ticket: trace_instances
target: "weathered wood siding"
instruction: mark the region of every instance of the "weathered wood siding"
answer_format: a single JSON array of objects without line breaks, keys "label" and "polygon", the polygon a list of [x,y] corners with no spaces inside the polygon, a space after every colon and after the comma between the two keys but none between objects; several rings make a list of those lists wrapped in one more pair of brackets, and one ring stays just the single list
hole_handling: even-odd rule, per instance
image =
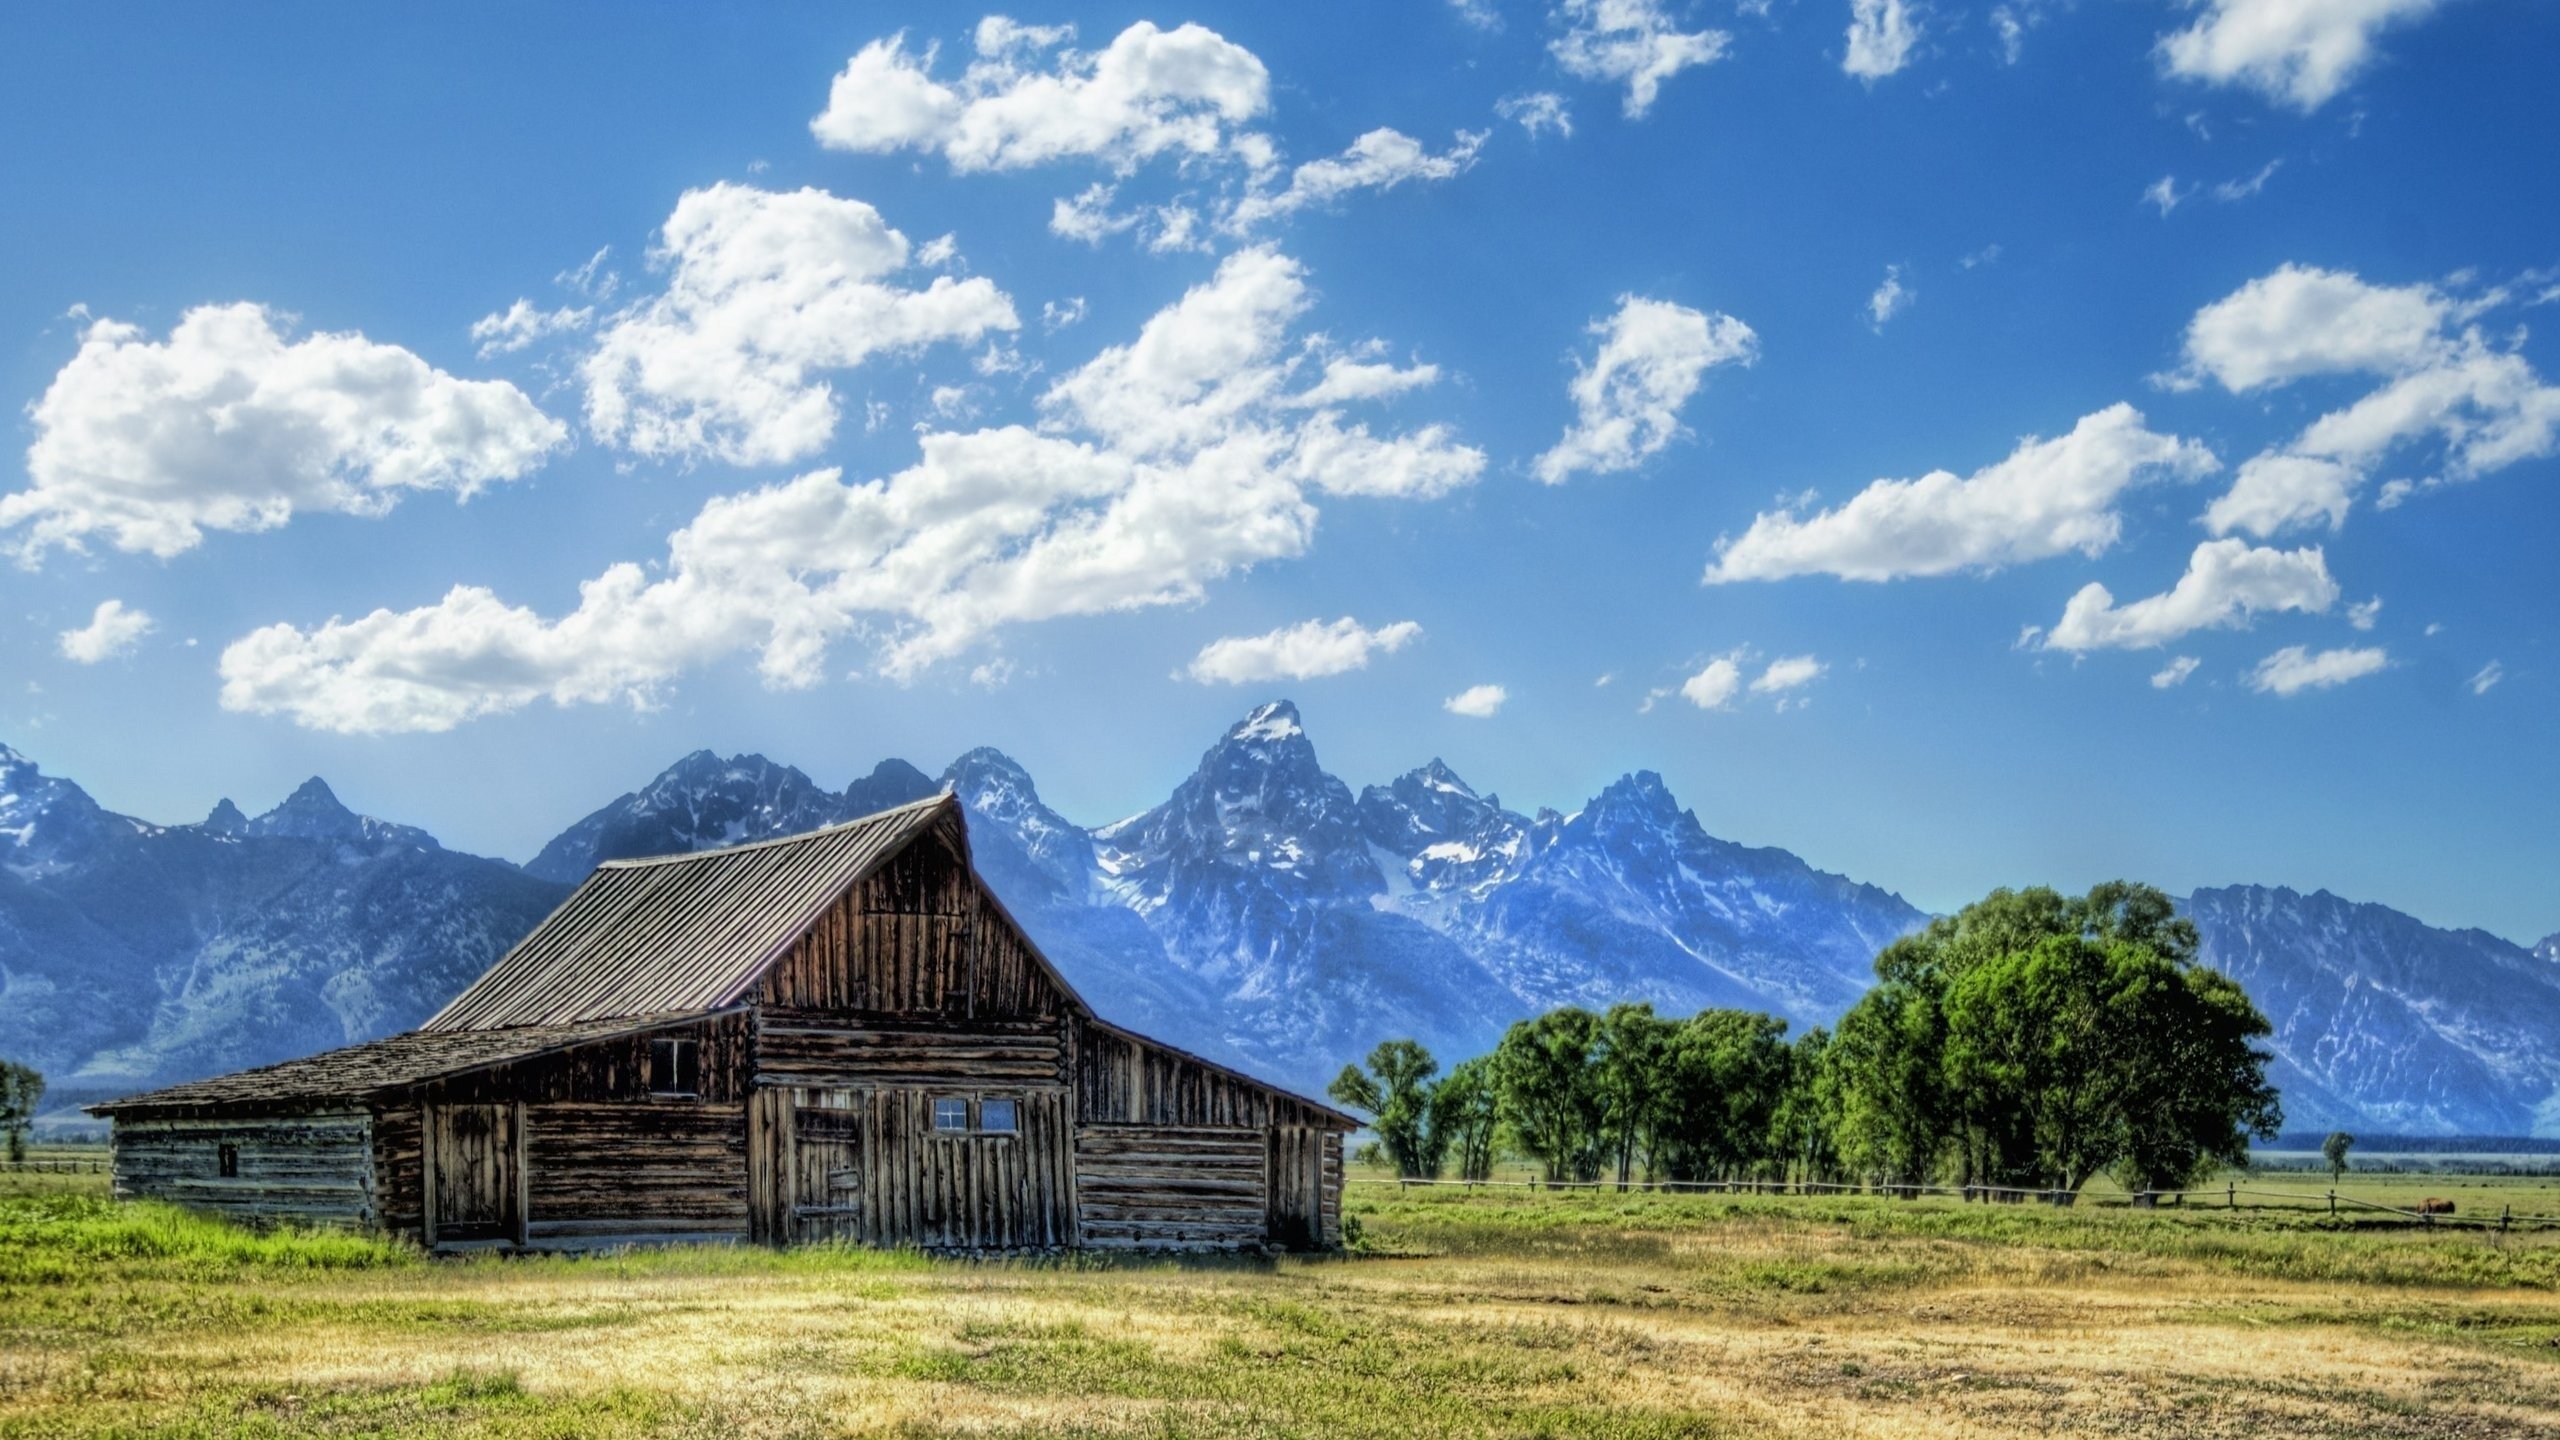
[{"label": "weathered wood siding", "polygon": [[537,1248],[570,1248],[644,1241],[745,1239],[748,1231],[746,1106],[668,1099],[606,1102],[558,1102],[525,1106],[527,1216],[526,1240]]},{"label": "weathered wood siding", "polygon": [[522,1105],[508,1102],[492,1104],[429,1104],[424,1111],[424,1152],[427,1180],[423,1229],[428,1243],[521,1242],[526,1211]]},{"label": "weathered wood siding", "polygon": [[1268,1239],[1267,1138],[1263,1129],[1237,1126],[1085,1125],[1078,1130],[1074,1155],[1081,1244],[1101,1248],[1219,1249],[1263,1245]]},{"label": "weathered wood siding", "polygon": [[742,1010],[689,1023],[608,1038],[427,1083],[415,1093],[432,1104],[651,1100],[649,1066],[652,1042],[662,1039],[688,1039],[698,1047],[700,1099],[712,1103],[742,1103],[748,1087],[753,1040],[751,1016]]},{"label": "weathered wood siding", "polygon": [[1327,1131],[1323,1138],[1323,1175],[1320,1211],[1319,1245],[1326,1250],[1339,1249],[1343,1243],[1342,1206],[1345,1179],[1344,1156],[1345,1135],[1339,1131]]},{"label": "weathered wood siding", "polygon": [[836,1088],[878,1084],[968,1087],[1009,1084],[1060,1087],[1068,1081],[1064,1026],[1057,1019],[952,1021],[856,1018],[819,1011],[767,1008],[760,1013],[757,1037],[757,1083],[810,1088]]},{"label": "weathered wood siding", "polygon": [[1268,1139],[1267,1166],[1270,1244],[1293,1250],[1328,1248],[1322,1238],[1327,1183],[1325,1142],[1333,1133],[1304,1126],[1273,1126],[1266,1132]]},{"label": "weathered wood siding", "polygon": [[[863,1088],[775,1087],[760,1092],[751,1106],[749,1159],[756,1238],[777,1244],[839,1239],[872,1245],[962,1249],[1047,1248],[1074,1244],[1073,1157],[1065,1088],[1053,1085],[1041,1088],[880,1086]],[[935,1131],[932,1102],[937,1098],[1013,1100],[1019,1129],[1011,1134]]]},{"label": "weathered wood siding", "polygon": [[[366,1227],[377,1223],[371,1117],[359,1110],[289,1116],[175,1120],[120,1120],[113,1129],[112,1190],[119,1199],[155,1199],[259,1224],[288,1222]],[[221,1176],[221,1153],[229,1145],[236,1157],[236,1176]]]},{"label": "weathered wood siding", "polygon": [[[537,1248],[585,1248],[635,1242],[736,1239],[748,1234],[745,1099],[754,1040],[752,1016],[742,1012],[614,1038],[428,1083],[413,1093],[419,1104],[386,1106],[375,1116],[380,1136],[373,1169],[385,1228],[426,1240],[429,1161],[435,1163],[435,1244],[520,1243]],[[650,1062],[652,1041],[686,1040],[696,1045],[698,1093],[690,1097],[653,1094]],[[516,1162],[493,1166],[452,1143],[454,1117],[501,1110]],[[498,1213],[459,1217],[454,1206],[466,1191],[491,1196]],[[431,1134],[425,1116],[438,1117]]]},{"label": "weathered wood siding", "polygon": [[1324,1125],[1326,1113],[1269,1087],[1186,1054],[1086,1019],[1076,1026],[1080,1117],[1085,1123],[1213,1126]]},{"label": "weathered wood siding", "polygon": [[423,1238],[423,1184],[424,1168],[422,1111],[416,1104],[386,1106],[373,1112],[373,1164],[377,1222],[390,1233],[415,1241]]},{"label": "weathered wood siding", "polygon": [[947,824],[913,844],[835,902],[768,972],[754,997],[763,1006],[844,1014],[951,1020],[1061,1017],[1068,1002],[1025,937],[1010,923],[964,862],[959,834]]}]

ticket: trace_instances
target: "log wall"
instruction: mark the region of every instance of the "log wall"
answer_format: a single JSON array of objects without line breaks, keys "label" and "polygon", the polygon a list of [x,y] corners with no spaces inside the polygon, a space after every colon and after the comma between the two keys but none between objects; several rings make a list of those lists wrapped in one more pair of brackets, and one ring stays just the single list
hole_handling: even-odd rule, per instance
[{"label": "log wall", "polygon": [[956,832],[946,825],[920,839],[831,906],[767,973],[755,996],[763,1006],[918,1019],[1055,1019],[1065,1012],[1067,998],[1035,951],[969,870]]},{"label": "log wall", "polygon": [[526,1241],[535,1248],[573,1248],[621,1243],[745,1239],[748,1231],[745,1105],[666,1100],[611,1102],[561,1102],[525,1106]]},{"label": "log wall", "polygon": [[[756,1238],[782,1244],[837,1239],[870,1245],[952,1249],[1052,1248],[1074,1244],[1074,1161],[1065,1088],[1054,1085],[1039,1088],[879,1086],[859,1089],[778,1086],[759,1092],[750,1109],[748,1166]],[[935,1098],[1014,1100],[1019,1130],[1009,1134],[940,1132],[932,1128]]]},{"label": "log wall", "polygon": [[1267,1169],[1270,1243],[1290,1250],[1322,1249],[1323,1213],[1326,1199],[1325,1140],[1330,1133],[1303,1126],[1273,1126],[1266,1132],[1268,1139]]},{"label": "log wall", "polygon": [[753,1044],[752,1019],[743,1010],[690,1023],[592,1041],[566,1049],[421,1085],[415,1094],[433,1104],[651,1100],[649,1065],[652,1041],[685,1038],[697,1046],[700,1100],[712,1103],[740,1103],[748,1090]]},{"label": "log wall", "polygon": [[1064,1025],[1054,1020],[982,1020],[963,1022],[870,1019],[859,1021],[823,1012],[766,1008],[758,1017],[756,1060],[758,1084],[810,1088],[841,1088],[876,1084],[967,1087],[1005,1085],[1063,1087],[1069,1078]]},{"label": "log wall", "polygon": [[422,1114],[417,1104],[386,1106],[373,1111],[373,1152],[377,1221],[388,1232],[414,1241],[423,1239],[423,1182],[424,1168]]},{"label": "log wall", "polygon": [[1262,1245],[1268,1241],[1267,1138],[1262,1129],[1245,1127],[1089,1125],[1079,1128],[1074,1146],[1081,1245],[1100,1248],[1219,1249]]},{"label": "log wall", "polygon": [[1073,1040],[1078,1061],[1079,1115],[1086,1123],[1208,1126],[1325,1125],[1331,1122],[1324,1112],[1262,1084],[1157,1043],[1141,1039],[1096,1021],[1080,1020]]},{"label": "log wall", "polygon": [[[113,1129],[112,1190],[118,1199],[156,1199],[256,1224],[295,1223],[371,1226],[377,1222],[371,1117],[359,1110],[277,1117],[193,1120],[120,1120]],[[221,1149],[228,1145],[236,1155],[236,1177],[221,1176]]]}]

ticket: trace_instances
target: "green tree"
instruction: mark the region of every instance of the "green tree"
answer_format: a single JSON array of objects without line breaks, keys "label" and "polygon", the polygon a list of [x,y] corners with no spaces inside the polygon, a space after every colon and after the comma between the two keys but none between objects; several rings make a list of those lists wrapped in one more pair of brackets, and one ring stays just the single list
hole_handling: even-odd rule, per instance
[{"label": "green tree", "polygon": [[1841,1170],[1836,1141],[1836,1088],[1831,1084],[1830,1031],[1817,1026],[1800,1035],[1788,1048],[1785,1079],[1771,1123],[1772,1144],[1781,1177],[1825,1184],[1836,1180]]},{"label": "green tree", "polygon": [[1835,1148],[1848,1171],[1875,1185],[1926,1183],[1951,1145],[1957,1110],[1943,1071],[1943,1012],[1935,996],[1919,978],[1885,978],[1841,1018],[1826,1053],[1823,1082]]},{"label": "green tree", "polygon": [[5,1133],[7,1158],[13,1163],[24,1160],[26,1137],[45,1089],[44,1077],[30,1066],[0,1060],[0,1133]]},{"label": "green tree", "polygon": [[1593,1076],[1601,1106],[1599,1139],[1604,1159],[1613,1166],[1619,1188],[1628,1186],[1639,1155],[1651,1170],[1661,1127],[1673,1108],[1664,1070],[1668,1048],[1678,1026],[1656,1016],[1649,1004],[1613,1004],[1599,1021]]},{"label": "green tree", "polygon": [[2075,898],[2047,889],[2001,890],[1886,947],[1877,958],[1878,983],[1840,1022],[1828,1048],[1824,1081],[1841,1162],[1886,1184],[1923,1180],[1946,1170],[1966,1184],[2024,1185],[2077,1183],[2098,1167],[2117,1163],[2146,1184],[2181,1183],[2197,1170],[2245,1156],[2248,1138],[2268,1134],[2279,1112],[2255,1041],[2269,1030],[2236,984],[2197,963],[2198,935],[2167,895],[2153,888],[2118,880]]},{"label": "green tree", "polygon": [[2322,1155],[2332,1171],[2333,1184],[2341,1180],[2348,1167],[2349,1152],[2355,1143],[2355,1136],[2343,1131],[2330,1132],[2323,1142]]},{"label": "green tree", "polygon": [[1665,1172],[1675,1179],[1728,1178],[1760,1173],[1775,1154],[1773,1122],[1789,1075],[1784,1021],[1762,1013],[1710,1008],[1677,1025],[1666,1046],[1664,1068],[1674,1114],[1662,1137]]},{"label": "green tree", "polygon": [[[2075,935],[2058,935],[1969,967],[1949,985],[1946,997],[1946,1070],[1949,1086],[1982,1109],[2005,1108],[2021,1120],[2038,1179],[2060,1189],[2075,1190],[2090,1175],[2119,1156],[2122,1142],[2108,1058],[2110,1016],[2106,986],[2111,950]],[[2002,1152],[1996,1168],[2005,1182],[2017,1176],[2016,1155]]]},{"label": "green tree", "polygon": [[2138,943],[2110,946],[2111,1083],[2122,1132],[2121,1172],[2129,1189],[2180,1188],[2223,1166],[2246,1163],[2250,1139],[2273,1139],[2282,1120],[2279,1096],[2264,1074],[2272,1056],[2258,1044],[2273,1031],[2238,983],[2203,965]]},{"label": "green tree", "polygon": [[1446,1077],[1430,1090],[1429,1121],[1432,1139],[1454,1158],[1459,1179],[1478,1183],[1491,1178],[1500,1113],[1491,1079],[1489,1058],[1477,1057],[1453,1066]]},{"label": "green tree", "polygon": [[1490,1056],[1490,1077],[1501,1111],[1520,1149],[1539,1163],[1547,1183],[1595,1180],[1599,1171],[1606,1104],[1598,1078],[1601,1018],[1580,1007],[1565,1007],[1511,1026]]},{"label": "green tree", "polygon": [[1369,1112],[1379,1142],[1403,1179],[1435,1178],[1442,1165],[1445,1142],[1435,1141],[1435,1128],[1429,1124],[1430,1081],[1439,1069],[1437,1061],[1417,1042],[1407,1039],[1382,1042],[1367,1056],[1367,1070],[1347,1065],[1328,1087],[1329,1096],[1345,1107]]}]

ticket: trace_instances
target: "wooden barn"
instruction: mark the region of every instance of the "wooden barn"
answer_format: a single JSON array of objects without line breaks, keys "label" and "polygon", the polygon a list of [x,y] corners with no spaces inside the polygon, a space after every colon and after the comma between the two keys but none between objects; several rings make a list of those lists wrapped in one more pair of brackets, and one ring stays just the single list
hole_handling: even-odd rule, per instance
[{"label": "wooden barn", "polygon": [[260,1220],[338,1223],[390,1230],[432,1247],[565,1249],[682,1240],[845,1241],[936,1249],[1333,1247],[1339,1244],[1344,1135],[1360,1123],[1339,1111],[1109,1024],[1065,983],[973,871],[962,807],[948,794],[817,832],[724,850],[605,864],[525,939],[418,1031],[91,1107],[114,1120],[114,1191]]}]

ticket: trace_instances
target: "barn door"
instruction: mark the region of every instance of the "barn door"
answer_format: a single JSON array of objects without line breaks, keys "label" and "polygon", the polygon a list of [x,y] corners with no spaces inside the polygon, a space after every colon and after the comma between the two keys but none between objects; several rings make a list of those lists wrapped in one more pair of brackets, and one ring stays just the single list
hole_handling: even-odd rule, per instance
[{"label": "barn door", "polygon": [[804,1090],[793,1110],[792,1172],[790,1177],[791,1239],[802,1242],[836,1239],[855,1241],[862,1239],[864,1197],[862,1158],[862,1112],[858,1093],[848,1090]]},{"label": "barn door", "polygon": [[1289,1251],[1320,1249],[1320,1211],[1322,1191],[1322,1154],[1320,1133],[1309,1127],[1273,1126],[1268,1133],[1266,1163],[1268,1242]]},{"label": "barn door", "polygon": [[513,1105],[429,1106],[425,1115],[430,1163],[431,1240],[437,1242],[522,1239],[521,1124]]}]

